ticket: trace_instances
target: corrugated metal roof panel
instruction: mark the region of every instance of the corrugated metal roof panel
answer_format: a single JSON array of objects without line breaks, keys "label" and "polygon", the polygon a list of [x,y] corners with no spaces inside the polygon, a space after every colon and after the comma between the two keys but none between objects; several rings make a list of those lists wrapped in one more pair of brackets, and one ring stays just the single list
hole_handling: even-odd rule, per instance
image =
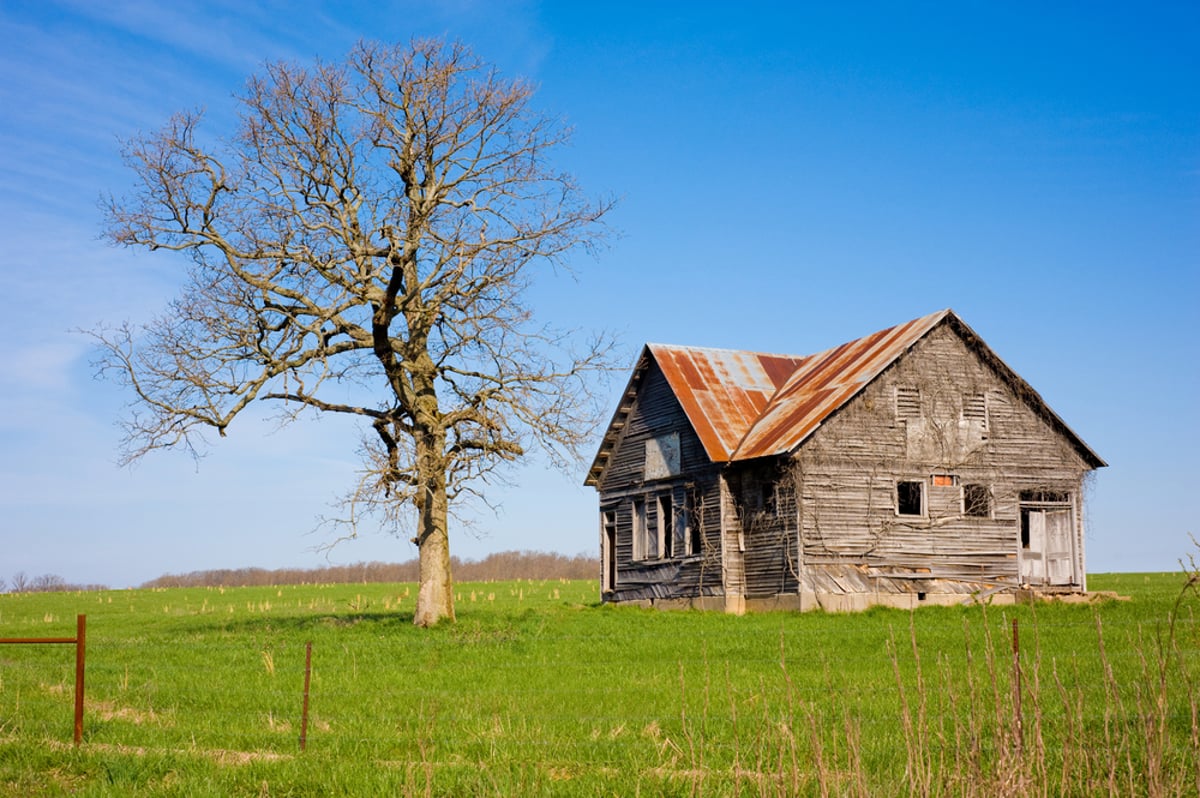
[{"label": "corrugated metal roof panel", "polygon": [[742,460],[784,453],[794,449],[826,418],[861,390],[885,368],[945,318],[948,311],[938,312],[855,340],[805,359],[777,392],[733,452],[730,460]]},{"label": "corrugated metal roof panel", "polygon": [[803,358],[730,350],[649,344],[647,348],[658,363],[711,459],[715,462],[726,462],[769,403],[771,398],[802,362]]}]

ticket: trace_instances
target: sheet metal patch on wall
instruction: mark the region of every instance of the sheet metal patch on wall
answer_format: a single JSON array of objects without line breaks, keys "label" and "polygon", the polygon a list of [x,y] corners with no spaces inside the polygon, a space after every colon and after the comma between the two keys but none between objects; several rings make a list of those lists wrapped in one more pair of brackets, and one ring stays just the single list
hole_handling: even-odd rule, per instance
[{"label": "sheet metal patch on wall", "polygon": [[659,479],[671,477],[680,473],[680,445],[678,433],[673,433],[657,437],[646,441],[644,479]]}]

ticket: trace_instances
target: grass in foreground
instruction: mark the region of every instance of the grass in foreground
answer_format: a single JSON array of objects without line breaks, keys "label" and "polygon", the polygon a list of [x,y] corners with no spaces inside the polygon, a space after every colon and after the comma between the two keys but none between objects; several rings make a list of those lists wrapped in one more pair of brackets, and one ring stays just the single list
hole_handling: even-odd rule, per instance
[{"label": "grass in foreground", "polygon": [[[769,613],[742,617],[597,606],[595,582],[543,581],[461,584],[458,624],[422,631],[410,625],[414,586],[402,584],[151,590],[0,596],[0,636],[72,636],[76,612],[88,614],[87,710],[84,745],[71,748],[73,659],[68,646],[0,646],[0,793],[8,795],[272,795],[1174,795],[1200,792],[1200,721],[1197,714],[1200,638],[1195,591],[1176,607],[1184,574],[1095,576],[1090,586],[1132,597],[1098,604],[874,610],[856,615]],[[306,641],[314,651],[307,752],[299,750]],[[1020,623],[1019,688],[1012,650],[1012,620]]]}]

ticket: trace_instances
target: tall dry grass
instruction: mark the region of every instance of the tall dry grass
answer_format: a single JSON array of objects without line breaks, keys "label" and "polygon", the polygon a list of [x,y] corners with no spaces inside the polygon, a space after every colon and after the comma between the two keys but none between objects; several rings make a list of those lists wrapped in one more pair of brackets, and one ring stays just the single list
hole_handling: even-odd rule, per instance
[{"label": "tall dry grass", "polygon": [[[889,647],[895,690],[893,700],[831,701],[795,689],[781,639],[780,668],[785,687],[781,706],[762,703],[756,716],[748,718],[729,679],[715,690],[710,674],[700,687],[699,716],[687,712],[696,702],[680,668],[682,755],[662,763],[692,796],[719,794],[770,796],[902,796],[974,798],[1049,798],[1053,796],[1145,796],[1151,798],[1200,794],[1200,701],[1195,610],[1200,597],[1200,570],[1190,558],[1183,586],[1167,618],[1135,629],[1136,679],[1118,680],[1108,649],[1108,635],[1099,613],[1094,614],[1094,650],[1057,651],[1044,648],[1035,607],[1032,622],[1019,626],[1007,617],[996,623],[997,610],[984,611],[981,623],[963,622],[963,656],[924,656],[915,624],[910,623],[907,639],[892,637]],[[708,732],[718,705],[732,725],[732,738]],[[846,690],[827,677],[829,694]],[[892,726],[895,734],[880,740],[880,729]],[[892,757],[879,755],[891,747]]]}]

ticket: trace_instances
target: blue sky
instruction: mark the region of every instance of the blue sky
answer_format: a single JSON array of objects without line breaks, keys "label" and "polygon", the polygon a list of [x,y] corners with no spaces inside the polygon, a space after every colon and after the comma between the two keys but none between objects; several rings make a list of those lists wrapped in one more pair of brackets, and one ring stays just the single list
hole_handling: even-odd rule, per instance
[{"label": "blue sky", "polygon": [[[334,419],[276,431],[262,418],[244,418],[198,466],[184,455],[159,454],[128,470],[115,467],[123,396],[115,384],[93,381],[88,339],[72,330],[155,315],[176,292],[182,263],[172,256],[114,249],[100,241],[99,197],[130,185],[119,158],[120,139],[157,128],[175,110],[204,107],[212,132],[230,129],[234,94],[265,60],[340,59],[359,38],[402,40],[434,34],[461,39],[506,73],[538,84],[537,106],[570,120],[576,137],[558,160],[591,193],[622,198],[610,221],[622,234],[596,258],[579,256],[576,277],[551,276],[534,286],[534,304],[550,322],[617,331],[630,361],[643,341],[807,353],[951,306],[1108,462],[1088,498],[1088,570],[1170,570],[1194,548],[1200,403],[1200,7],[1194,3],[956,4],[353,2],[4,2],[0,11],[0,268],[6,289],[6,340],[0,354],[0,575],[55,573],[70,581],[129,586],[168,573],[220,567],[279,567],[411,558],[416,551],[408,542],[372,533],[322,554],[315,521],[353,477],[356,432]],[[594,492],[581,486],[584,471],[561,473],[535,461],[492,494],[501,511],[476,513],[474,528],[452,531],[452,551],[470,559],[507,548],[591,552],[597,549]]]}]

